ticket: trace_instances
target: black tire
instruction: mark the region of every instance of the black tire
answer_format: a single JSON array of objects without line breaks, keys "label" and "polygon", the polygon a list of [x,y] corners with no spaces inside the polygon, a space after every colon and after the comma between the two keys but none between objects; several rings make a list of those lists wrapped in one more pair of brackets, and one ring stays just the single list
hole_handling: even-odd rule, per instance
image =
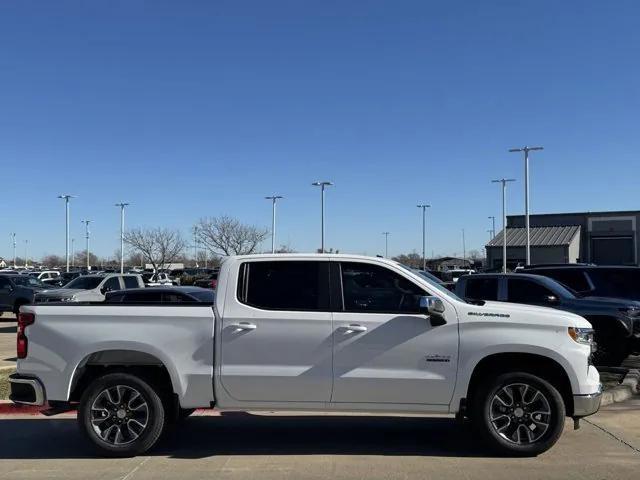
[{"label": "black tire", "polygon": [[[543,453],[554,445],[563,431],[566,413],[564,402],[558,390],[546,381],[532,374],[521,372],[509,372],[492,379],[487,379],[474,395],[472,409],[472,420],[475,428],[489,447],[500,454],[512,456],[533,456]],[[509,400],[508,392],[512,393],[510,406],[505,406],[501,399]],[[542,397],[534,392],[539,391]]]},{"label": "black tire", "polygon": [[[133,375],[124,373],[111,373],[98,378],[91,383],[82,395],[78,411],[78,422],[82,433],[102,455],[113,457],[131,457],[145,452],[154,445],[162,433],[165,422],[165,410],[161,399],[156,390],[145,381]],[[107,400],[116,396],[122,404],[117,410],[113,409],[114,403]],[[107,418],[96,418],[99,412]],[[112,427],[116,428],[109,433],[104,433]],[[120,434],[120,442],[118,442],[118,430]],[[144,418],[134,417],[141,414]],[[141,408],[141,401],[146,405]],[[144,422],[143,428],[138,427]],[[101,428],[106,424],[108,428]]]}]

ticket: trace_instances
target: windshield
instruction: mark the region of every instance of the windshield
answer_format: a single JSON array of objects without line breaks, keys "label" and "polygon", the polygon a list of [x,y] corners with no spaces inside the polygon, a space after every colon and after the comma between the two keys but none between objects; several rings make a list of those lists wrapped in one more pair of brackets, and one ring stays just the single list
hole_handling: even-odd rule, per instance
[{"label": "windshield", "polygon": [[31,276],[17,276],[11,280],[17,285],[32,287],[45,287],[46,285],[42,282],[36,278]]},{"label": "windshield", "polygon": [[435,289],[449,296],[462,302],[465,302],[458,297],[455,293],[449,290],[438,281],[431,280],[430,278],[421,274],[426,272],[411,268],[399,263],[396,264],[399,266],[417,276],[428,283]]},{"label": "windshield", "polygon": [[596,287],[596,295],[603,296],[630,299],[640,299],[640,269],[631,268],[627,269],[622,268],[618,269],[601,269],[595,268],[588,271]]},{"label": "windshield", "polygon": [[103,281],[103,277],[81,276],[76,278],[64,286],[63,288],[70,289],[79,289],[86,290],[95,288]]}]

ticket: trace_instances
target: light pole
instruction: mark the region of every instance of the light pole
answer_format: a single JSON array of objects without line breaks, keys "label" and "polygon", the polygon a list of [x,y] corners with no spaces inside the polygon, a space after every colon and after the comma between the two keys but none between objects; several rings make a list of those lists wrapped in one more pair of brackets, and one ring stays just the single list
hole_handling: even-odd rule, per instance
[{"label": "light pole", "polygon": [[121,213],[120,217],[120,274],[124,273],[124,225],[125,207],[130,205],[129,203],[122,202],[114,205],[120,208]]},{"label": "light pole", "polygon": [[331,182],[327,181],[318,181],[311,184],[314,186],[318,186],[321,187],[321,253],[325,253],[325,221],[324,217],[325,205],[325,187],[335,185]]},{"label": "light pole", "polygon": [[423,270],[427,271],[426,270],[426,249],[425,251],[426,245],[426,208],[430,208],[432,206],[428,204],[418,204],[417,207],[422,209],[422,250]]},{"label": "light pole", "polygon": [[502,183],[502,211],[503,245],[503,267],[502,269],[503,273],[506,273],[507,265],[507,249],[506,247],[507,243],[506,222],[506,184],[509,182],[514,182],[516,179],[509,179],[501,178],[503,179],[492,180],[492,183]]},{"label": "light pole", "polygon": [[85,224],[85,228],[86,250],[86,264],[87,270],[89,273],[90,269],[90,251],[89,246],[90,236],[89,225],[91,221],[92,220],[82,220],[81,222]]},{"label": "light pole", "polygon": [[271,253],[274,254],[275,252],[276,225],[276,203],[278,199],[285,198],[282,196],[272,195],[274,196],[267,196],[264,198],[272,201],[272,230],[271,228],[272,238]]},{"label": "light pole", "polygon": [[16,233],[12,233],[13,251],[13,267],[15,270],[16,266]]},{"label": "light pole", "polygon": [[525,147],[509,149],[509,152],[524,152],[525,170],[525,223],[526,245],[525,251],[526,255],[526,264],[529,265],[531,260],[530,255],[530,233],[529,210],[529,151],[543,150],[543,146],[537,146],[533,147],[523,146]]},{"label": "light pole", "polygon": [[390,233],[391,232],[382,232],[383,235],[385,235],[385,258],[388,258],[388,237]]},{"label": "light pole", "polygon": [[197,252],[197,235],[198,229],[196,225],[193,230],[194,238],[193,236],[194,244],[193,243],[194,251],[194,267],[197,268],[199,267],[198,263]]},{"label": "light pole", "polygon": [[75,238],[71,238],[71,266],[74,267],[75,267],[75,262],[74,258],[75,254]]},{"label": "light pole", "polygon": [[492,220],[492,229],[491,231],[494,238],[496,233],[495,230],[495,216],[489,216],[488,219]]},{"label": "light pole", "polygon": [[466,230],[462,229],[462,236],[463,254],[463,260],[466,260],[466,246],[465,235],[465,231]]},{"label": "light pole", "polygon": [[76,197],[68,194],[63,194],[58,196],[59,199],[65,199],[65,212],[66,224],[65,247],[66,269],[66,272],[69,272],[70,259],[69,256],[69,200]]},{"label": "light pole", "polygon": [[489,242],[495,237],[494,232],[492,229],[488,229],[487,232],[489,235]]},{"label": "light pole", "polygon": [[28,266],[28,239],[26,239],[24,240],[25,244],[25,268],[29,267]]}]

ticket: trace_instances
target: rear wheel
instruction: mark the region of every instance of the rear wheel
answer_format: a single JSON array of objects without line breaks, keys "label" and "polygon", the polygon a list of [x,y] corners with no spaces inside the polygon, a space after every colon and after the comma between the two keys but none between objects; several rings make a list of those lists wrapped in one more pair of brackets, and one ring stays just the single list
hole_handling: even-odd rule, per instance
[{"label": "rear wheel", "polygon": [[78,421],[82,432],[103,455],[120,457],[133,456],[143,453],[154,445],[162,432],[165,421],[164,409],[160,396],[147,382],[133,375],[122,373],[112,373],[99,378],[93,381],[82,396],[78,413]]},{"label": "rear wheel", "polygon": [[565,416],[565,405],[559,392],[548,382],[536,376],[522,372],[512,372],[503,374],[485,383],[475,395],[472,418],[476,428],[490,447],[502,454],[522,456],[533,456],[544,452],[553,446],[561,434],[564,426]]}]

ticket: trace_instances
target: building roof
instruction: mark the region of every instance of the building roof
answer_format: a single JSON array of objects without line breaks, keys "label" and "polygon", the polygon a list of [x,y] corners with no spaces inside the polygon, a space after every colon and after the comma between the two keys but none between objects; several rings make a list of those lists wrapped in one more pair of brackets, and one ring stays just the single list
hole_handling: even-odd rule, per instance
[{"label": "building roof", "polygon": [[[565,246],[570,244],[574,238],[580,231],[580,226],[576,225],[569,225],[565,226],[530,227],[530,236],[531,246]],[[524,247],[526,244],[526,228],[507,228],[507,247]],[[503,236],[501,231],[485,246],[490,247],[502,247],[503,243]]]}]

